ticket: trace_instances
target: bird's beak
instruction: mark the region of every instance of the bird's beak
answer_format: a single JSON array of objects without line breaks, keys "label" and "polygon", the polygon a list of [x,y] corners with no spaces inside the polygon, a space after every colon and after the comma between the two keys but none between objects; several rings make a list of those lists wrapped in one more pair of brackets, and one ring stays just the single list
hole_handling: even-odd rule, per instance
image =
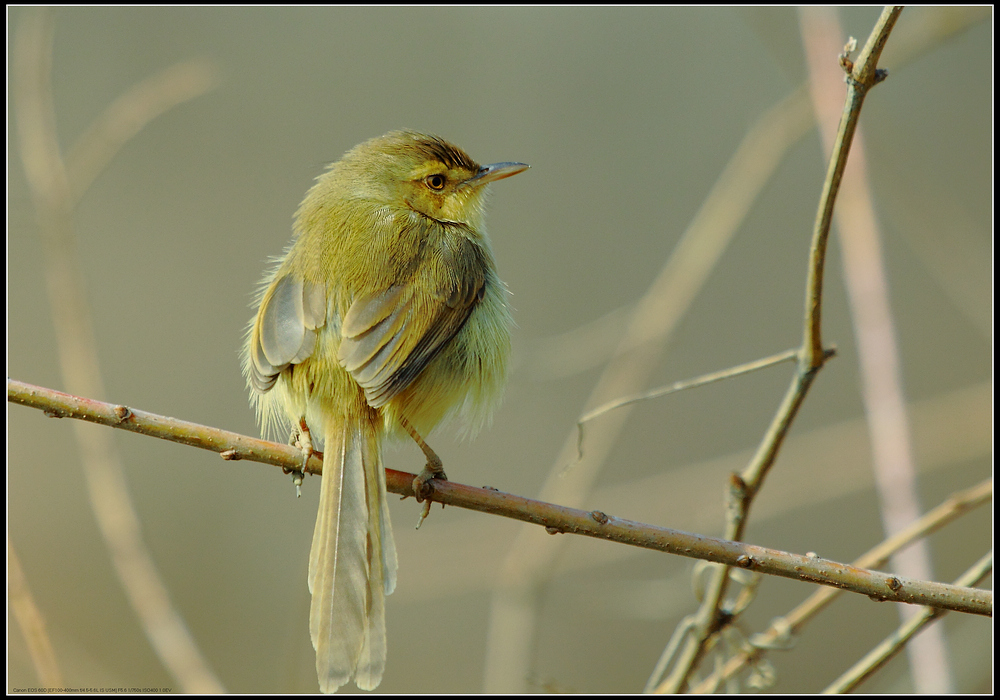
[{"label": "bird's beak", "polygon": [[513,162],[501,162],[482,166],[477,174],[463,183],[464,186],[479,186],[515,175],[522,172],[530,167],[526,164]]}]

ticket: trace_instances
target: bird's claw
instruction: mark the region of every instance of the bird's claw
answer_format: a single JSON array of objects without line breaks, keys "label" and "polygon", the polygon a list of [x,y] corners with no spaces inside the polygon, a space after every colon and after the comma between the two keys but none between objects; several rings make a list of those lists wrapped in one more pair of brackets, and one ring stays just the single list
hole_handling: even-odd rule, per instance
[{"label": "bird's claw", "polygon": [[300,419],[298,426],[293,427],[289,439],[289,443],[299,449],[302,453],[302,458],[301,467],[297,469],[283,468],[284,473],[291,475],[294,486],[295,484],[297,498],[301,496],[301,487],[303,482],[305,470],[309,460],[314,454],[317,454],[313,448],[310,431],[304,419]]},{"label": "bird's claw", "polygon": [[[283,473],[291,475],[293,483],[296,489],[296,497],[301,498],[301,488],[304,477],[304,473],[303,469],[297,469],[283,468]],[[308,456],[306,456],[304,462],[308,460]]]},{"label": "bird's claw", "polygon": [[434,479],[448,480],[441,464],[433,464],[429,461],[427,465],[413,480],[412,485],[415,497],[418,503],[423,502],[429,499],[434,490],[433,486],[430,482]]},{"label": "bird's claw", "polygon": [[427,465],[413,481],[413,487],[414,495],[418,503],[424,503],[416,528],[418,530],[429,514],[432,502],[430,498],[433,493],[434,487],[431,482],[436,479],[447,480],[447,477],[443,469],[441,464],[433,464],[429,461]]}]

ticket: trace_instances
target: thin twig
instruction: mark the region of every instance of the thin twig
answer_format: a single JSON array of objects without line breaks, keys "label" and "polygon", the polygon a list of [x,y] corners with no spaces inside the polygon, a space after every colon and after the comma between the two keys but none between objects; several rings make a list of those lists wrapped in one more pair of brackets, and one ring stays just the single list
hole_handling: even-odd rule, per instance
[{"label": "thin twig", "polygon": [[799,348],[795,348],[777,354],[725,369],[705,374],[691,379],[679,381],[667,386],[620,398],[602,405],[586,413],[577,420],[578,427],[612,410],[637,402],[657,398],[672,393],[702,386],[725,379],[730,378],[768,367],[797,358]]},{"label": "thin twig", "polygon": [[[859,126],[846,170],[835,215],[844,279],[857,352],[863,405],[871,443],[872,465],[884,531],[888,536],[920,517],[921,511],[901,369],[902,364],[893,316],[878,221],[870,185],[864,140]],[[843,35],[836,8],[812,6],[798,10],[810,77],[810,84],[824,152],[832,147],[843,88],[843,70],[829,58],[839,51]],[[918,694],[948,694],[954,692],[953,675],[942,630],[938,627],[919,637],[907,651],[913,686]],[[928,544],[922,540],[894,557],[891,570],[917,579],[935,578]],[[903,605],[898,614],[906,617],[915,611]]]},{"label": "thin twig", "polygon": [[[620,519],[598,511],[584,511],[508,494],[492,489],[477,488],[450,481],[435,481],[432,501],[484,512],[543,526],[551,534],[571,533],[725,564],[761,573],[831,586],[859,593],[874,599],[938,606],[972,614],[990,615],[992,611],[992,591],[953,588],[941,583],[916,581],[860,569],[821,558],[802,555]],[[51,417],[72,418],[136,432],[214,451],[227,460],[249,460],[287,468],[302,468],[302,453],[293,446],[268,442],[213,428],[126,407],[74,396],[8,379],[8,401],[44,410]],[[415,475],[386,469],[388,491],[407,496],[414,495],[411,487]],[[321,474],[322,459],[317,452],[307,461],[306,472]]]},{"label": "thin twig", "polygon": [[[754,457],[741,474],[732,476],[728,497],[726,538],[733,540],[742,540],[750,506],[759,490],[816,375],[825,360],[821,336],[821,315],[824,267],[834,206],[863,102],[868,90],[884,78],[884,72],[877,72],[877,62],[889,34],[901,11],[901,7],[886,7],[877,22],[849,77],[847,97],[815,220],[808,267],[803,345],[800,352],[799,368],[783,400]],[[696,633],[687,636],[687,642],[679,652],[673,672],[656,688],[657,692],[680,692],[687,686],[688,680],[707,649],[711,637],[732,618],[721,610],[730,577],[725,567],[714,572],[697,617]]]},{"label": "thin twig", "polygon": [[[992,501],[993,481],[992,477],[971,488],[952,494],[940,504],[903,530],[883,541],[850,564],[860,568],[877,568],[882,566],[894,553],[931,534],[977,508]],[[752,649],[734,656],[727,661],[724,667],[690,689],[695,695],[709,692],[711,688],[729,680],[746,667],[757,662],[781,639],[799,634],[807,623],[827,607],[841,594],[839,590],[823,586],[788,613],[774,621],[768,629],[752,637]]]},{"label": "thin twig", "polygon": [[[582,457],[583,424],[592,420],[612,410],[638,402],[661,397],[679,391],[695,388],[726,379],[731,378],[798,358],[799,349],[795,348],[767,357],[686,380],[679,381],[667,386],[620,398],[602,405],[586,413],[578,419],[578,454]],[[836,352],[833,347],[826,350],[828,357],[832,357]]]},{"label": "thin twig", "polygon": [[[823,693],[828,694],[852,692],[858,685],[871,676],[906,646],[909,640],[933,621],[943,616],[947,611],[934,608],[926,608],[918,614],[911,617],[890,635],[826,688]],[[990,551],[958,578],[954,584],[962,586],[974,586],[992,572],[992,551]]]}]

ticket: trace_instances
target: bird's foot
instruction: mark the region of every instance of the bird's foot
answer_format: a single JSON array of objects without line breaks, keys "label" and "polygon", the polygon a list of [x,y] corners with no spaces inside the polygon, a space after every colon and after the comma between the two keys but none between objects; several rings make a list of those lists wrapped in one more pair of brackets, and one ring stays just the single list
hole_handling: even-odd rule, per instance
[{"label": "bird's foot", "polygon": [[296,496],[301,498],[301,486],[303,482],[305,470],[309,460],[316,452],[313,447],[310,431],[306,423],[304,418],[300,418],[298,426],[293,427],[289,440],[289,444],[294,446],[302,452],[302,460],[300,468],[296,469],[288,468],[283,468],[284,473],[291,475],[293,483],[296,489]]},{"label": "bird's foot", "polygon": [[430,498],[434,489],[432,480],[447,480],[441,460],[434,454],[434,460],[429,459],[427,464],[420,474],[413,479],[413,489],[416,501],[425,503],[416,527],[418,530],[429,514],[432,502]]}]

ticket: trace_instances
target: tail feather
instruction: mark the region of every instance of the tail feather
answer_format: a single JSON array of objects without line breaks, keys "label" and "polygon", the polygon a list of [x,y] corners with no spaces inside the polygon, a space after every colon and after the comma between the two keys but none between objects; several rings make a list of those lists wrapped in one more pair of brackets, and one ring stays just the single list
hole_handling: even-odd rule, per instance
[{"label": "tail feather", "polygon": [[385,474],[378,458],[378,446],[373,444],[372,454],[365,454],[365,474],[369,508],[374,517],[369,517],[368,528],[370,577],[369,581],[370,605],[364,644],[358,662],[355,678],[356,685],[363,690],[372,690],[380,683],[384,670],[387,656],[385,626],[385,596],[391,593],[395,586],[396,574],[396,555],[386,497]]},{"label": "tail feather", "polygon": [[388,506],[387,491],[384,470],[379,463],[377,471],[379,486],[378,492],[381,500],[380,506],[381,514],[380,522],[384,579],[384,591],[386,596],[392,594],[396,585],[398,563]]},{"label": "tail feather", "polygon": [[324,471],[322,479],[320,504],[310,557],[309,586],[312,597],[310,632],[317,655],[317,671],[322,692],[333,692],[353,676],[359,688],[369,690],[378,686],[384,671],[386,656],[385,621],[385,596],[396,583],[396,556],[388,515],[384,476],[376,434],[367,425],[348,424],[328,426],[325,436]]}]

